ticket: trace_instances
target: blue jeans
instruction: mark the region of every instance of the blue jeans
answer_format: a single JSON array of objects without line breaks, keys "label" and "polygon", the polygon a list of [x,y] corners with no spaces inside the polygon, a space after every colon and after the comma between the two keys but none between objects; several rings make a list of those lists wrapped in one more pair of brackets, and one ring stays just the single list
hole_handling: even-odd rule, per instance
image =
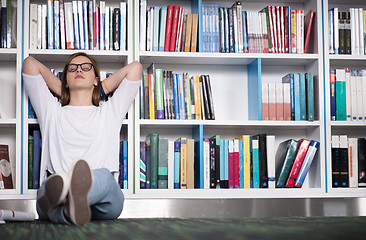
[{"label": "blue jeans", "polygon": [[[109,170],[105,168],[100,169],[92,170],[93,180],[92,186],[89,192],[88,197],[89,203],[91,210],[91,215],[92,220],[106,220],[117,219],[120,215],[122,211],[123,207],[124,200],[124,196],[118,184],[113,176]],[[55,223],[71,224],[72,223],[65,218],[65,213],[66,205],[64,204],[58,206],[50,212],[46,214],[41,210],[38,204],[38,199],[44,194],[45,188],[45,184],[46,180],[39,189],[37,193],[37,202],[36,207],[40,220],[49,220]]]}]

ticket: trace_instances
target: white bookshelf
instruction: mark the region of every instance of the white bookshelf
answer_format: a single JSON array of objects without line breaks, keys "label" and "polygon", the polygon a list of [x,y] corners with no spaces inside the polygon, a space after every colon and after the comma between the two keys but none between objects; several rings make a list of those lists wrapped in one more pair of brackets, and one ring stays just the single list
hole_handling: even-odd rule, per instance
[{"label": "white bookshelf", "polygon": [[365,55],[355,55],[333,54],[329,54],[329,34],[328,10],[338,6],[339,11],[346,11],[352,8],[361,8],[366,9],[366,2],[361,0],[351,0],[347,1],[341,0],[324,0],[324,70],[324,75],[325,83],[324,87],[325,91],[325,117],[326,139],[327,158],[326,161],[326,174],[327,178],[326,195],[332,197],[364,197],[366,194],[366,188],[332,188],[332,167],[331,144],[331,135],[346,135],[349,137],[366,137],[366,122],[362,121],[330,121],[330,84],[329,69],[334,68],[343,68],[348,67],[352,69],[359,69],[357,70],[365,69],[366,57]]},{"label": "white bookshelf", "polygon": [[[205,74],[210,75],[211,84],[215,109],[216,120],[158,120],[140,119],[139,112],[139,98],[135,100],[135,197],[140,198],[249,198],[256,197],[260,198],[301,197],[320,197],[325,196],[325,167],[324,163],[325,155],[325,148],[321,145],[318,153],[303,188],[299,189],[140,189],[139,170],[140,140],[144,140],[149,133],[159,133],[159,137],[173,141],[181,137],[193,138],[193,130],[201,126],[205,138],[218,134],[223,139],[232,139],[243,134],[253,135],[263,133],[276,136],[275,148],[281,142],[290,138],[308,138],[324,142],[323,95],[323,76],[322,41],[321,28],[322,24],[321,19],[318,15],[322,13],[322,1],[300,1],[242,1],[243,10],[253,10],[258,11],[268,5],[289,5],[293,8],[304,9],[305,14],[311,9],[315,10],[316,16],[314,24],[313,48],[310,54],[280,54],[246,53],[167,52],[147,51],[139,51],[139,1],[135,1],[136,50],[135,59],[141,62],[145,69],[154,61],[155,67],[173,71],[175,73],[189,72],[190,76]],[[291,72],[310,72],[314,73],[315,95],[315,121],[261,121],[249,120],[248,113],[248,65],[260,57],[261,65],[262,82],[281,81],[282,77]],[[191,13],[191,1],[148,1],[147,7],[156,6],[178,5],[185,8],[185,13]],[[219,6],[230,7],[235,1],[202,1],[203,4],[218,4]]]}]

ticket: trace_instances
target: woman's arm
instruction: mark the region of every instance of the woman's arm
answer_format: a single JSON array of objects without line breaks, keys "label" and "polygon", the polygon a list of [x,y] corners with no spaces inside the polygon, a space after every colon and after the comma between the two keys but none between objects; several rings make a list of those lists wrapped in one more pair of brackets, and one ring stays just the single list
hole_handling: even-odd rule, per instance
[{"label": "woman's arm", "polygon": [[103,90],[104,90],[106,94],[107,94],[114,91],[120,84],[124,78],[128,79],[130,81],[137,81],[141,80],[142,72],[143,68],[141,64],[137,61],[135,61],[120,69],[113,74],[109,77],[105,79],[102,83]]},{"label": "woman's arm", "polygon": [[41,74],[46,83],[47,87],[54,93],[58,96],[61,96],[61,82],[47,67],[31,56],[28,56],[23,62],[23,73],[29,75],[35,76],[36,75]]}]

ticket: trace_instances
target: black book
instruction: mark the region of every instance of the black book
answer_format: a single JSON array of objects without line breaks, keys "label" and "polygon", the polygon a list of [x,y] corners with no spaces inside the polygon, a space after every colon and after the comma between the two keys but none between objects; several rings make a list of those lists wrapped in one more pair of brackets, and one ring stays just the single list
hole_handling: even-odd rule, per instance
[{"label": "black book", "polygon": [[350,14],[349,12],[345,12],[345,42],[345,54],[351,54],[351,27],[350,18]]},{"label": "black book", "polygon": [[228,8],[228,13],[229,31],[229,51],[230,53],[234,53],[235,51],[235,41],[234,24],[234,20],[233,7],[229,7],[231,8]]},{"label": "black book", "polygon": [[332,143],[331,141],[332,146],[332,150],[331,154],[332,158],[332,187],[335,188],[340,187],[340,151],[339,136],[337,135],[333,136],[332,137]]},{"label": "black book", "polygon": [[215,113],[214,108],[213,99],[210,77],[209,75],[206,75],[205,80],[207,92],[207,95],[209,104],[209,108],[211,119],[211,120],[215,120]]},{"label": "black book", "polygon": [[120,50],[120,15],[120,8],[114,8],[113,17],[113,50]]},{"label": "black book", "polygon": [[366,139],[364,138],[359,138],[358,141],[358,171],[359,175],[358,186],[361,187],[366,187]]},{"label": "black book", "polygon": [[260,184],[260,188],[268,188],[268,175],[267,156],[267,151],[266,134],[260,134],[256,136],[258,136],[259,144],[259,166]]},{"label": "black book", "polygon": [[209,138],[210,148],[210,188],[220,188],[220,135],[216,135]]},{"label": "black book", "polygon": [[7,9],[4,7],[1,8],[1,23],[0,21],[1,29],[1,34],[0,32],[1,40],[0,47],[5,48],[7,47]]},{"label": "black book", "polygon": [[343,12],[339,11],[338,15],[339,27],[339,54],[345,54],[345,22],[346,24],[345,17],[345,12]]},{"label": "black book", "polygon": [[205,82],[205,75],[201,75],[199,78],[200,83],[202,87],[203,97],[204,112],[205,117],[203,118],[209,120],[211,119],[209,108],[208,102],[207,89]]},{"label": "black book", "polygon": [[349,168],[348,163],[349,165],[348,154],[348,140],[347,136],[343,135],[341,135],[340,138],[340,149],[339,147],[340,155],[340,160],[339,164],[340,170],[340,177],[339,175],[340,183],[340,187],[349,187]]},{"label": "black book", "polygon": [[175,119],[175,108],[174,102],[173,81],[173,75],[172,71],[168,71],[168,75],[169,89],[169,105],[170,119]]}]

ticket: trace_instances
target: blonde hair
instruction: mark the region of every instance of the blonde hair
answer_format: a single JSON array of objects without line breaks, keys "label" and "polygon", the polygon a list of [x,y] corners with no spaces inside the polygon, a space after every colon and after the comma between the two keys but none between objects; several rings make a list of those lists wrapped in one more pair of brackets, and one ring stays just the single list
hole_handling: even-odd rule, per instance
[{"label": "blonde hair", "polygon": [[92,101],[93,105],[98,106],[99,106],[100,100],[100,90],[101,86],[100,77],[100,71],[99,67],[97,63],[92,57],[87,54],[83,52],[79,52],[71,55],[67,61],[64,67],[61,77],[62,86],[61,89],[61,105],[64,106],[69,104],[70,102],[70,91],[67,85],[66,74],[67,76],[67,67],[74,58],[81,56],[83,56],[89,59],[93,65],[94,72],[96,77],[98,78],[97,85],[98,86],[94,86],[92,97]]}]

